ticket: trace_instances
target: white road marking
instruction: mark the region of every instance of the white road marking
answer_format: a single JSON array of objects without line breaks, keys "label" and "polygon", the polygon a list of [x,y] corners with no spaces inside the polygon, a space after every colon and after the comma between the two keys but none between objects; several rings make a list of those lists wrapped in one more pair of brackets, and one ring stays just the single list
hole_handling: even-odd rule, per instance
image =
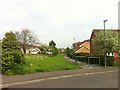
[{"label": "white road marking", "polygon": [[91,75],[100,74],[107,73],[118,72],[118,70],[113,70],[111,71],[98,72],[90,73],[76,74],[71,75],[67,75],[54,77],[46,78],[42,79],[38,79],[34,80],[26,81],[19,82],[11,83],[0,85],[0,88],[10,87],[11,86],[18,85],[31,84],[29,83],[41,82],[47,80],[53,80],[62,78],[66,78],[78,76],[84,76]]}]

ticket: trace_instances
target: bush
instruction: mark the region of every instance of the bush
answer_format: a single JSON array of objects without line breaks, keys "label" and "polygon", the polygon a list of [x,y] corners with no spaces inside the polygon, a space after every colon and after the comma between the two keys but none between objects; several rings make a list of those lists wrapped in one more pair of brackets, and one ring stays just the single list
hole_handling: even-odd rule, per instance
[{"label": "bush", "polygon": [[[92,56],[96,57],[92,54],[83,53],[77,54],[75,55],[77,56],[85,56],[85,58],[80,57],[82,58],[75,58],[78,60],[85,63],[88,63],[88,57],[94,57]],[[90,61],[90,63],[93,63],[94,59],[93,61]]]},{"label": "bush", "polygon": [[57,55],[58,53],[58,49],[55,47],[51,47],[52,53],[52,55]]},{"label": "bush", "polygon": [[68,57],[73,58],[74,60],[74,56],[73,49],[70,49],[68,46],[65,51],[65,53],[67,56]]},{"label": "bush", "polygon": [[[106,56],[106,66],[112,66],[114,65],[114,57],[110,56],[112,57],[108,56]],[[103,66],[105,66],[105,64],[104,55],[101,55],[100,57],[102,67]]]},{"label": "bush", "polygon": [[13,68],[19,69],[19,64],[25,63],[24,58],[24,57],[20,48],[19,42],[18,42],[14,33],[12,32],[7,32],[5,35],[5,36],[2,41],[2,73],[5,74],[10,73]]},{"label": "bush", "polygon": [[108,57],[107,56],[106,61],[107,66],[113,66],[114,64],[114,57]]},{"label": "bush", "polygon": [[[100,55],[90,54],[86,54],[83,53],[75,55],[78,56],[85,56],[86,57],[86,61],[82,60],[82,58],[80,59],[81,58],[77,59],[78,60],[88,63],[88,57],[100,57],[100,65],[103,66],[105,65],[104,56],[105,55]],[[114,57],[107,56],[106,59],[106,65],[109,66],[113,66],[114,64]],[[90,63],[95,64],[99,63],[98,60],[99,59],[92,59],[90,62]]]},{"label": "bush", "polygon": [[118,61],[116,62],[114,62],[114,66],[116,66],[120,67],[120,62]]}]

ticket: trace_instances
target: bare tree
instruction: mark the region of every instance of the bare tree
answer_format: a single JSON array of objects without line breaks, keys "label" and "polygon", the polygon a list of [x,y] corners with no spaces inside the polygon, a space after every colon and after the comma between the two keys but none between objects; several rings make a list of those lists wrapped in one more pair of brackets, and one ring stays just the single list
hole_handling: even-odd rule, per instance
[{"label": "bare tree", "polygon": [[39,44],[39,41],[38,40],[29,29],[25,28],[24,30],[23,28],[21,32],[18,31],[15,33],[18,40],[22,47],[24,54],[26,54],[26,48],[28,47],[26,47],[29,43],[30,45]]}]

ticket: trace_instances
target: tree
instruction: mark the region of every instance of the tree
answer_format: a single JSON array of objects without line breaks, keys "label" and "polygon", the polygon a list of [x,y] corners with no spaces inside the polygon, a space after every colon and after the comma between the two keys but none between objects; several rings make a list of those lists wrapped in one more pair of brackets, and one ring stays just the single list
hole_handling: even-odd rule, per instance
[{"label": "tree", "polygon": [[39,44],[37,38],[36,40],[35,36],[33,36],[32,32],[28,29],[24,29],[20,32],[18,31],[14,34],[16,34],[17,39],[21,45],[23,50],[24,54],[26,54],[26,48],[27,44],[31,44],[31,45],[35,44]]},{"label": "tree", "polygon": [[51,46],[55,47],[56,45],[56,44],[52,39],[49,43],[49,46]]},{"label": "tree", "polygon": [[41,52],[41,54],[46,55],[47,55],[47,52],[49,48],[49,46],[45,44],[41,44],[39,48]]},{"label": "tree", "polygon": [[52,39],[49,43],[49,46],[52,52],[52,55],[57,55],[58,53],[58,49],[56,48],[56,44]]},{"label": "tree", "polygon": [[73,50],[68,47],[67,47],[65,51],[65,53],[67,56],[72,58],[73,56]]},{"label": "tree", "polygon": [[58,53],[58,49],[56,47],[50,46],[51,52],[52,50],[52,55],[57,55]]},{"label": "tree", "polygon": [[[106,46],[106,52],[109,53],[114,52],[118,52],[119,48],[120,48],[118,42],[118,32],[117,31],[107,30],[105,31],[106,35],[106,40],[105,38]],[[94,44],[93,48],[94,52],[95,53],[99,54],[104,53],[104,32],[103,31],[99,31],[101,32],[97,33],[97,35],[95,39],[93,40]]]},{"label": "tree", "polygon": [[5,36],[2,41],[2,72],[5,73],[10,70],[14,68],[19,68],[19,64],[23,64],[24,62],[24,57],[21,50],[19,42],[18,42],[16,37],[14,33],[11,31],[12,32],[7,32],[5,35]]}]

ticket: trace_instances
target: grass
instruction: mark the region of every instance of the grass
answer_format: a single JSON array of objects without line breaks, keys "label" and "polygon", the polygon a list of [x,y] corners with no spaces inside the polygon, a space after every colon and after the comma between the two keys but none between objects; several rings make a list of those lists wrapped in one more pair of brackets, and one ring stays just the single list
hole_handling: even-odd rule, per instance
[{"label": "grass", "polygon": [[27,55],[25,56],[26,62],[25,64],[20,66],[22,68],[19,70],[12,70],[13,74],[24,74],[38,72],[47,72],[54,71],[63,70],[67,70],[80,69],[80,66],[79,66],[74,63],[70,62],[69,61],[65,59],[63,54],[59,54],[59,55],[51,57],[49,57],[41,55]]}]

